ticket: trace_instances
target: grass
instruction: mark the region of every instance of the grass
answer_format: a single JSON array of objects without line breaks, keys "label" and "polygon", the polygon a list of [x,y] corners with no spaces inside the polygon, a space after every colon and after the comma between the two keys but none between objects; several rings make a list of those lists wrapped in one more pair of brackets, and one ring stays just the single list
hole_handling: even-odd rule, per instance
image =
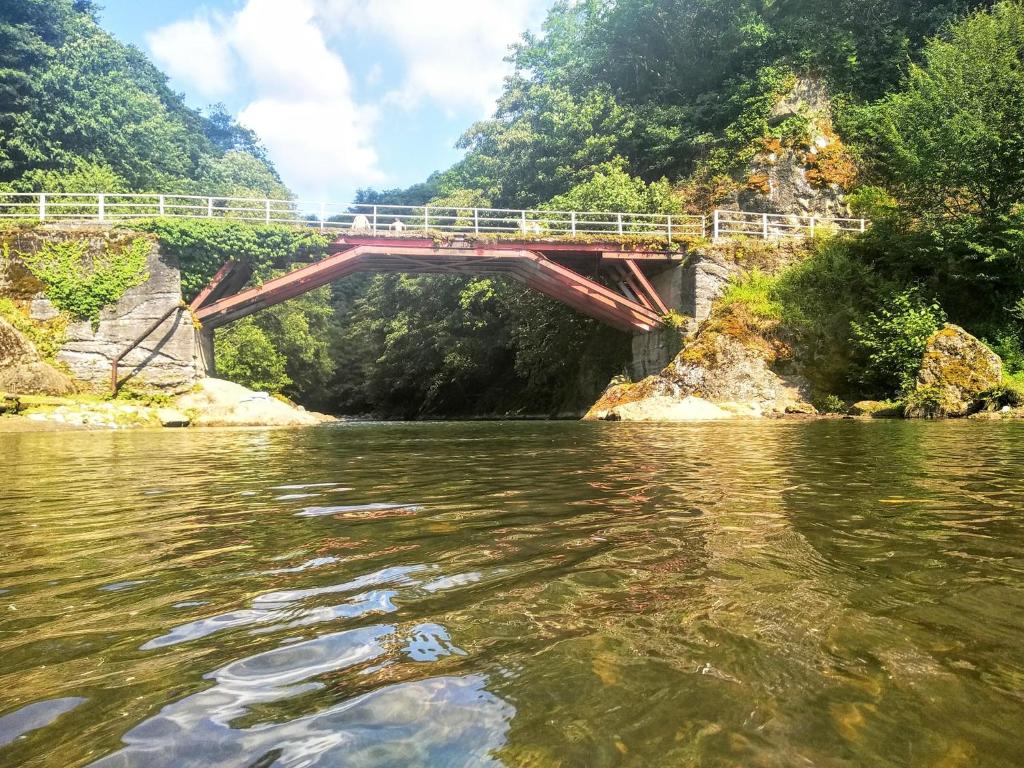
[{"label": "grass", "polygon": [[756,268],[747,274],[734,278],[717,304],[717,308],[723,311],[740,304],[753,316],[765,321],[780,321],[783,316],[783,304],[773,295],[779,279],[766,274]]}]

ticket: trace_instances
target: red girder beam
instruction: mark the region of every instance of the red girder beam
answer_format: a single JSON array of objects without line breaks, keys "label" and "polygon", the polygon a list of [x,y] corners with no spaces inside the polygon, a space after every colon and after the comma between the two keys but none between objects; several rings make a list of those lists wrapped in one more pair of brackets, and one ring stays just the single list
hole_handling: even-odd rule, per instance
[{"label": "red girder beam", "polygon": [[440,248],[432,241],[391,240],[383,243],[347,244],[348,249],[255,287],[200,307],[196,313],[198,319],[209,327],[215,328],[359,271],[405,270],[444,271],[477,267],[480,272],[501,271],[587,315],[626,331],[648,331],[660,324],[660,317],[652,308],[641,305],[570,269],[540,254],[519,248]]},{"label": "red girder beam", "polygon": [[627,260],[625,263],[628,270],[639,286],[662,316],[667,315],[670,311],[657,291],[653,286],[645,274],[633,260]]}]

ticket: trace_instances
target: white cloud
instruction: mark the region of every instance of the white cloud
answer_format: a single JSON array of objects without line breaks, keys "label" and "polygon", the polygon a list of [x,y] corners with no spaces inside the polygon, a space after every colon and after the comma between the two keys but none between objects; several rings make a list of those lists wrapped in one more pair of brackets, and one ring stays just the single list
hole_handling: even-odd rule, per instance
[{"label": "white cloud", "polygon": [[192,20],[173,23],[146,36],[147,43],[155,60],[173,78],[207,98],[218,98],[229,92],[233,85],[234,69],[230,49],[224,40],[216,34],[209,20],[201,17]]},{"label": "white cloud", "polygon": [[[146,37],[153,56],[178,84],[209,100],[243,93],[249,102],[239,113],[239,121],[258,132],[286,183],[305,199],[333,197],[332,191],[386,183],[374,142],[374,127],[384,118],[408,120],[405,110],[432,103],[451,115],[469,112],[468,120],[490,113],[511,66],[503,60],[523,31],[538,24],[551,0],[245,0],[235,12],[223,16],[202,12],[194,18],[167,25]],[[379,63],[369,67],[361,85],[373,94],[374,103],[360,103],[353,90],[352,77],[339,51],[352,50],[357,44],[396,64],[400,74],[389,84]]]},{"label": "white cloud", "polygon": [[395,47],[406,69],[402,86],[390,95],[390,100],[412,107],[428,99],[448,110],[469,109],[485,115],[492,110],[510,66],[504,59],[525,30],[538,24],[550,0],[446,0],[442,3],[422,0],[317,0],[319,16],[325,29],[340,36],[361,32],[382,38]]},{"label": "white cloud", "polygon": [[303,100],[299,101],[268,98],[253,102],[239,114],[240,122],[256,131],[267,147],[282,177],[295,188],[305,202],[327,201],[342,202],[331,190],[384,183],[387,179],[378,166],[378,155],[371,142],[372,126],[377,117],[375,109],[356,106],[342,101]]},{"label": "white cloud", "polygon": [[223,95],[228,76],[223,76],[218,92],[202,86],[201,79],[210,68],[209,61],[194,60],[199,44],[190,43],[190,34],[211,50],[210,39],[218,43],[216,62],[229,62],[217,71],[241,73],[237,85],[253,99],[238,115],[238,121],[257,132],[286,183],[306,200],[332,198],[332,190],[384,182],[372,140],[378,109],[358,104],[352,93],[351,79],[342,57],[330,50],[315,21],[313,0],[249,0],[236,14],[219,20],[216,30],[204,19],[175,23],[156,32],[147,39],[154,55],[168,71],[204,95]]}]

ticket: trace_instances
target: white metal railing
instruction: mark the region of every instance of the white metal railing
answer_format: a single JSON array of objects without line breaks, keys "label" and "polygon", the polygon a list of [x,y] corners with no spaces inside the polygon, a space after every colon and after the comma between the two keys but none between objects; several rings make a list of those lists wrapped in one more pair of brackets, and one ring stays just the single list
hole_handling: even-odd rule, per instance
[{"label": "white metal railing", "polygon": [[866,219],[842,218],[745,212],[739,211],[717,210],[712,214],[712,238],[753,237],[764,239],[775,239],[807,237],[815,237],[816,235],[865,232],[870,223]]},{"label": "white metal railing", "polygon": [[308,203],[287,200],[159,194],[97,193],[0,193],[0,219],[33,219],[41,221],[87,221],[108,222],[162,217],[183,218],[215,218],[271,224],[290,224],[367,234],[395,235],[428,231],[486,234],[510,234],[582,237],[625,235],[658,238],[710,237],[718,238],[755,237],[766,239],[812,236],[829,232],[863,232],[869,224],[866,220],[765,214],[717,210],[710,216],[595,212],[521,210],[433,206]]}]

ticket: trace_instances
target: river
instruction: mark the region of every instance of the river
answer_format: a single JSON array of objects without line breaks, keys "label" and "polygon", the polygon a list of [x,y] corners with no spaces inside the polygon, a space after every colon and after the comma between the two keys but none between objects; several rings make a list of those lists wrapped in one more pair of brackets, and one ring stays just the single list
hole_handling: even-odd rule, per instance
[{"label": "river", "polygon": [[0,766],[295,767],[302,766],[928,766],[1020,766],[1024,752],[1024,424],[824,421],[663,425],[549,423],[349,424],[296,431],[146,431],[0,435]]}]

